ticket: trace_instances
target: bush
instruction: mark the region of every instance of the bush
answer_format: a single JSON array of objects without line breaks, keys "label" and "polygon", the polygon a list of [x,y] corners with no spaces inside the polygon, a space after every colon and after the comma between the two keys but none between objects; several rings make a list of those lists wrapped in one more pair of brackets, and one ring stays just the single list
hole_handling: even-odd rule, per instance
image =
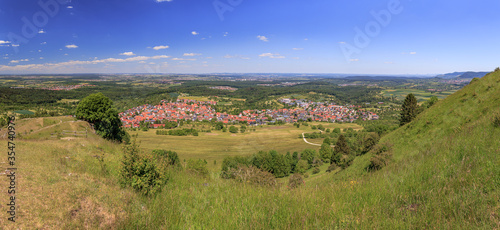
[{"label": "bush", "polygon": [[167,165],[179,167],[181,167],[180,162],[180,160],[176,152],[172,151],[170,151],[157,149],[152,151],[153,154],[161,157],[166,160]]},{"label": "bush", "polygon": [[309,168],[309,163],[308,165],[307,161],[303,160],[299,160],[295,168],[295,173],[297,173],[301,174],[305,173],[308,168]]},{"label": "bush", "polygon": [[130,186],[145,195],[151,195],[161,190],[161,186],[168,180],[168,176],[164,173],[162,173],[156,162],[150,154],[141,154],[138,146],[134,140],[132,144],[124,147],[124,158],[122,162],[121,176],[120,181],[123,186]]},{"label": "bush", "polygon": [[338,166],[336,165],[338,164],[332,163],[328,168],[326,171],[327,172],[331,172],[337,169]]},{"label": "bush", "polygon": [[205,177],[208,176],[209,173],[207,167],[206,168],[207,162],[205,161],[200,159],[196,160],[190,159],[187,162],[187,170],[191,172]]},{"label": "bush", "polygon": [[305,183],[303,179],[302,175],[296,173],[296,174],[291,175],[288,182],[288,187],[289,189],[293,189],[297,188],[301,186]]},{"label": "bush", "polygon": [[247,167],[249,166],[243,166],[236,169],[231,169],[231,173],[237,181],[242,182],[244,182],[256,185],[263,186],[272,187],[276,185],[277,183],[276,179],[273,174],[270,173],[259,169],[253,166]]},{"label": "bush", "polygon": [[374,156],[372,156],[370,160],[370,164],[368,167],[368,169],[373,171],[382,169],[383,167],[387,166],[391,158],[392,154],[391,150],[392,145],[388,143],[386,143],[382,145],[376,145],[373,150]]},{"label": "bush", "polygon": [[317,167],[316,167],[312,170],[312,174],[318,174],[320,171],[321,170]]},{"label": "bush", "polygon": [[495,127],[500,127],[500,113],[497,113],[494,118],[494,121],[493,122]]},{"label": "bush", "polygon": [[238,128],[234,126],[230,126],[229,128],[229,132],[234,133],[238,133]]}]

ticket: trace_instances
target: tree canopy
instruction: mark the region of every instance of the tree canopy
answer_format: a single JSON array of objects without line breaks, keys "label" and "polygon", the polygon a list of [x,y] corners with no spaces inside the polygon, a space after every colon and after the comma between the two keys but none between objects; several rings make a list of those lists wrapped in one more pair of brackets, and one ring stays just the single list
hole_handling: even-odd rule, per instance
[{"label": "tree canopy", "polygon": [[402,107],[400,122],[400,126],[402,126],[410,122],[417,116],[418,112],[417,100],[414,95],[410,93],[410,94],[407,95],[403,104]]},{"label": "tree canopy", "polygon": [[121,122],[119,118],[117,110],[113,106],[113,102],[109,98],[105,96],[101,93],[95,93],[97,94],[92,94],[85,98],[81,100],[77,107],[75,116],[79,119],[81,119],[93,124],[97,134],[101,135],[104,138],[110,140],[122,141],[126,134],[121,127]]}]

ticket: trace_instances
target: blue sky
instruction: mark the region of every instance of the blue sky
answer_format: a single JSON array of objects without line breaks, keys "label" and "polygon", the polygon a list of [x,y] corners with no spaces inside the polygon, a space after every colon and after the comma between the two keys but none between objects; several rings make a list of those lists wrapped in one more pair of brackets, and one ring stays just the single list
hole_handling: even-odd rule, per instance
[{"label": "blue sky", "polygon": [[279,73],[341,73],[364,74],[433,74],[460,71],[491,71],[500,64],[500,16],[500,1],[487,0],[481,1],[379,0],[318,0],[310,1],[286,0],[62,0],[0,0],[0,74],[55,73]]}]

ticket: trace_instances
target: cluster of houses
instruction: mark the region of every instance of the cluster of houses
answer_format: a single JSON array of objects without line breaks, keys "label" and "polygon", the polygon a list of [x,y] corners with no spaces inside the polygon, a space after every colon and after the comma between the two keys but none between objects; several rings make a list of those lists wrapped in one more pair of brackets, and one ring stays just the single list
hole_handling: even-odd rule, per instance
[{"label": "cluster of houses", "polygon": [[352,122],[358,119],[369,120],[378,119],[377,115],[371,112],[360,109],[354,111],[354,106],[341,106],[337,105],[303,101],[295,102],[297,107],[290,109],[279,109],[273,110],[269,109],[261,110],[246,110],[238,115],[232,115],[215,111],[212,106],[218,103],[214,101],[200,101],[184,99],[179,99],[175,102],[162,101],[159,105],[145,105],[133,108],[119,114],[124,127],[131,128],[135,128],[139,127],[141,122],[150,123],[153,128],[157,128],[163,126],[163,121],[172,121],[176,122],[179,120],[204,121],[202,120],[210,121],[214,119],[227,124],[246,122],[250,125],[263,125],[269,123],[275,123],[279,121],[289,123],[297,122],[301,120],[306,121],[345,122]]}]

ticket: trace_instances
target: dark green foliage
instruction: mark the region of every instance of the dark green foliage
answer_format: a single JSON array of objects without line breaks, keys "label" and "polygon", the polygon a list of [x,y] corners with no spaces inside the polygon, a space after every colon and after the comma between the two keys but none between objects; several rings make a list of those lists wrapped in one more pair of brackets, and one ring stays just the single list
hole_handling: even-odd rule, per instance
[{"label": "dark green foliage", "polygon": [[326,171],[327,172],[331,172],[338,168],[337,164],[334,163],[330,165]]},{"label": "dark green foliage", "polygon": [[184,128],[184,129],[164,130],[156,130],[156,135],[164,135],[181,136],[187,136],[189,135],[198,136],[198,130],[194,129],[188,129]]},{"label": "dark green foliage", "polygon": [[243,133],[246,131],[246,126],[244,125],[243,124],[240,128],[240,132]]},{"label": "dark green foliage", "polygon": [[338,139],[335,145],[334,152],[341,153],[339,154],[345,155],[349,155],[351,151],[351,150],[347,143],[345,136],[341,134]]},{"label": "dark green foliage", "polygon": [[295,173],[303,174],[304,173],[308,170],[310,165],[307,162],[307,161],[300,159],[302,160],[299,160],[295,168]]},{"label": "dark green foliage", "polygon": [[343,169],[344,169],[350,166],[354,160],[355,158],[355,156],[353,155],[346,155],[348,156],[343,156],[340,162],[339,166]]},{"label": "dark green foliage", "polygon": [[230,126],[229,128],[229,132],[234,133],[238,133],[238,128],[234,126]]},{"label": "dark green foliage", "polygon": [[297,188],[301,186],[305,183],[303,178],[301,174],[296,173],[291,176],[290,177],[288,183],[288,187],[289,189],[293,189]]},{"label": "dark green foliage", "polygon": [[157,163],[151,155],[147,154],[141,154],[138,146],[134,139],[133,143],[124,147],[124,157],[122,161],[121,177],[120,181],[122,185],[131,187],[145,195],[151,195],[161,190],[161,186],[168,180],[168,176],[164,173],[162,173]]},{"label": "dark green foliage", "polygon": [[318,174],[320,171],[321,170],[317,167],[316,167],[312,170],[312,174]]},{"label": "dark green foliage", "polygon": [[496,113],[498,114],[494,115],[494,119],[493,123],[495,127],[500,127],[500,113]]},{"label": "dark green foliage", "polygon": [[325,144],[331,145],[331,141],[329,137],[326,137],[323,141],[324,145]]},{"label": "dark green foliage", "polygon": [[223,122],[216,122],[214,126],[216,130],[221,130],[225,127],[224,126]]},{"label": "dark green foliage", "polygon": [[408,94],[402,106],[402,108],[400,120],[400,126],[402,126],[410,122],[416,117],[418,113],[418,109],[417,100],[414,95],[410,93],[411,94]]},{"label": "dark green foliage", "polygon": [[101,135],[104,138],[110,140],[122,141],[123,136],[125,135],[125,131],[121,127],[122,124],[119,118],[117,110],[113,106],[113,102],[108,98],[101,93],[95,93],[97,94],[92,94],[85,98],[81,100],[77,107],[75,116],[79,119],[81,119],[93,124],[97,134]]},{"label": "dark green foliage", "polygon": [[305,149],[305,150],[301,152],[300,157],[301,160],[305,160],[310,166],[307,168],[311,168],[313,163],[314,158],[317,156],[317,152],[315,150],[311,149]]},{"label": "dark green foliage", "polygon": [[336,128],[333,130],[333,134],[334,133],[340,134],[341,132],[340,128]]},{"label": "dark green foliage", "polygon": [[381,145],[380,144],[375,146],[372,151],[374,155],[372,156],[370,160],[370,164],[368,167],[369,170],[379,170],[386,166],[389,162],[392,156],[391,148],[392,150],[392,144],[386,143]]},{"label": "dark green foliage", "polygon": [[161,150],[162,149],[157,149],[152,151],[153,154],[161,157],[165,159],[167,164],[171,166],[181,167],[180,160],[177,153],[173,151]]},{"label": "dark green foliage", "polygon": [[323,143],[320,148],[319,152],[321,159],[325,162],[330,162],[331,156],[332,158],[333,150],[328,143]]},{"label": "dark green foliage", "polygon": [[371,134],[365,139],[363,148],[362,153],[363,154],[367,153],[368,152],[377,144],[379,140],[379,136],[376,134]]},{"label": "dark green foliage", "polygon": [[205,160],[197,159],[199,160],[189,159],[187,162],[187,170],[191,172],[205,177],[208,176],[209,172],[206,166],[207,166],[207,162]]},{"label": "dark green foliage", "polygon": [[221,176],[222,178],[227,179],[234,179],[236,175],[233,175],[234,171],[235,170],[243,166],[247,166],[251,165],[251,162],[249,162],[249,159],[245,157],[236,156],[234,157],[228,157],[224,158],[222,165]]}]

